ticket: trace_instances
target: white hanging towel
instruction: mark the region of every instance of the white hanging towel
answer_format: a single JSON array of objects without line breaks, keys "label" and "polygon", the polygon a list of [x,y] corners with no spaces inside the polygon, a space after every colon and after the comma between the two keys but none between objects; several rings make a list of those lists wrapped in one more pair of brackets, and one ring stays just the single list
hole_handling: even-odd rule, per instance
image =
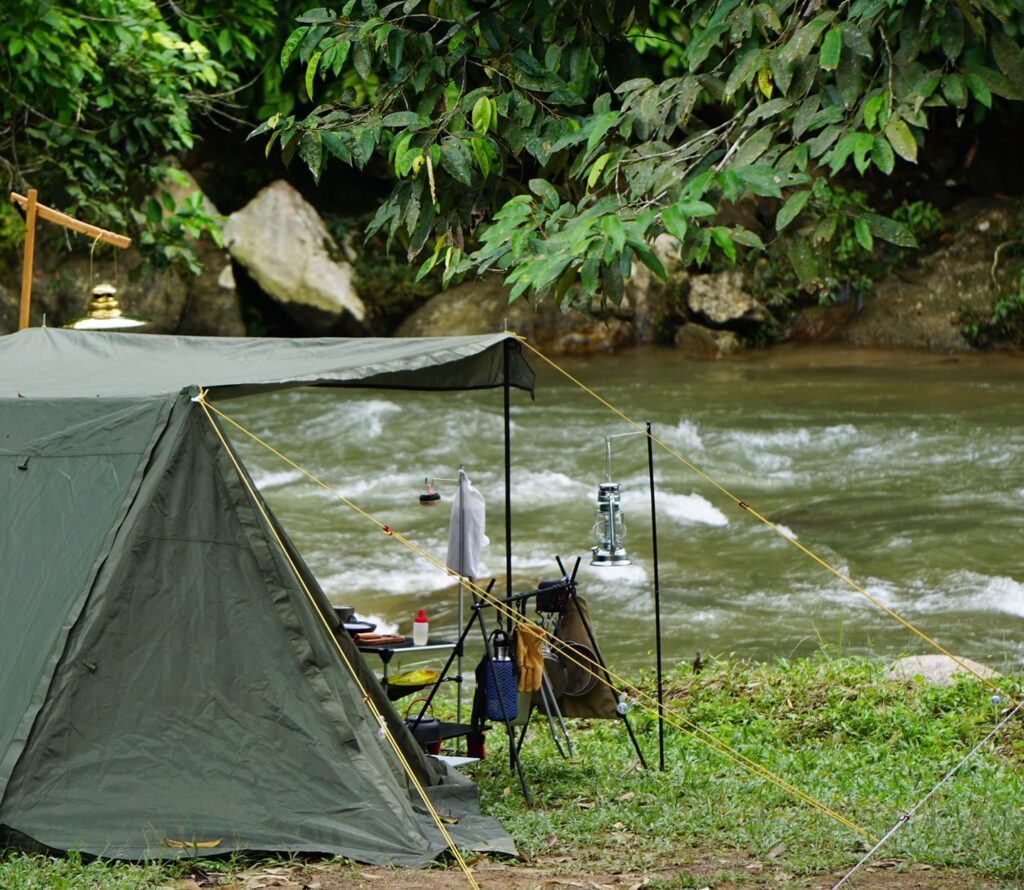
[{"label": "white hanging towel", "polygon": [[480,577],[480,552],[483,545],[487,543],[485,532],[485,504],[483,495],[471,484],[464,471],[460,469],[458,489],[453,499],[449,531],[448,547],[446,564],[449,568],[465,577],[473,579]]}]

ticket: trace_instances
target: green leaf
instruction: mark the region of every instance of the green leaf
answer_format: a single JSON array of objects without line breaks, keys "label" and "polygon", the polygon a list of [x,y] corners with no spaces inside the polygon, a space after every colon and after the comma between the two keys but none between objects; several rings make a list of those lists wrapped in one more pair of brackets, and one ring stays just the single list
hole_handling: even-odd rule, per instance
[{"label": "green leaf", "polygon": [[859,218],[854,221],[854,232],[857,242],[866,250],[870,252],[873,248],[873,239],[866,220]]},{"label": "green leaf", "polygon": [[761,47],[755,46],[744,52],[733,65],[724,89],[724,95],[726,99],[732,97],[739,88],[747,84],[759,69],[761,61]]},{"label": "green leaf", "polygon": [[767,248],[761,238],[755,233],[740,226],[733,230],[732,234],[732,238],[735,243],[762,251]]},{"label": "green leaf", "polygon": [[764,197],[782,198],[780,178],[770,166],[764,165],[755,165],[753,166],[733,168],[733,171],[741,184],[747,188],[752,194]]},{"label": "green leaf", "polygon": [[317,130],[304,133],[300,141],[298,153],[312,174],[315,181],[319,182],[323,164],[323,148],[320,134]]},{"label": "green leaf", "polygon": [[[404,29],[400,28],[395,28],[388,34],[387,41],[387,54],[389,67],[394,71],[398,70],[401,65],[404,52],[404,45],[406,33]],[[349,44],[345,44],[346,48]]]},{"label": "green leaf", "polygon": [[537,178],[529,180],[529,187],[532,192],[540,198],[544,206],[550,211],[556,210],[561,205],[561,199],[556,189],[548,182],[541,178]]},{"label": "green leaf", "polygon": [[1016,90],[1024,90],[1024,59],[1021,48],[1017,42],[997,30],[993,30],[991,36],[991,51],[999,68]]},{"label": "green leaf", "polygon": [[991,108],[992,104],[992,95],[988,88],[980,78],[974,74],[964,74],[964,81],[967,87],[975,99],[986,108]]},{"label": "green leaf", "polygon": [[615,89],[615,94],[622,95],[638,90],[647,88],[653,85],[653,81],[649,78],[645,77],[640,77],[631,79],[625,81]]},{"label": "green leaf", "polygon": [[[413,137],[412,133],[407,131],[401,134],[394,139],[389,150],[389,159],[393,164],[397,177],[402,178],[408,174],[413,159],[406,160]],[[414,150],[413,157],[419,152]]]},{"label": "green leaf", "polygon": [[309,24],[316,24],[333,21],[337,18],[336,17],[334,10],[322,7],[318,7],[304,12],[300,15],[296,17],[296,21]]},{"label": "green leaf", "polygon": [[736,250],[731,236],[731,232],[729,228],[721,226],[710,227],[710,235],[712,240],[723,252],[731,262],[735,263],[736,259]]},{"label": "green leaf", "polygon": [[352,62],[356,72],[361,80],[365,81],[369,78],[371,61],[369,49],[366,44],[362,42],[358,42],[354,46],[352,53]]},{"label": "green leaf", "polygon": [[398,111],[386,115],[381,121],[382,127],[397,127],[404,128],[409,127],[419,129],[421,125],[421,116],[415,112],[411,111]]},{"label": "green leaf", "polygon": [[478,137],[472,137],[470,141],[472,151],[478,167],[485,179],[490,174],[490,159],[484,141]]},{"label": "green leaf", "polygon": [[964,71],[978,78],[991,93],[1012,100],[1019,100],[1024,99],[1024,90],[1002,74],[984,66],[971,66]]},{"label": "green leaf", "polygon": [[280,58],[280,66],[282,71],[286,69],[288,64],[295,49],[302,41],[308,32],[308,28],[299,28],[291,33],[285,42],[282,48]]},{"label": "green leaf", "polygon": [[681,242],[685,239],[688,225],[686,217],[679,209],[677,205],[669,205],[662,210],[662,222],[667,232]]},{"label": "green leaf", "polygon": [[323,145],[330,153],[341,160],[345,163],[351,163],[352,157],[349,149],[341,135],[335,132],[323,131],[321,134]]},{"label": "green leaf", "polygon": [[757,131],[747,139],[734,155],[732,163],[737,167],[745,166],[753,163],[766,151],[771,143],[775,130],[775,124],[770,124]]},{"label": "green leaf", "polygon": [[779,211],[776,218],[775,225],[776,231],[781,231],[789,225],[793,220],[805,207],[811,195],[811,190],[803,190],[792,194]]},{"label": "green leaf", "polygon": [[770,100],[761,104],[748,116],[747,121],[748,126],[761,120],[766,120],[774,116],[792,105],[792,100],[784,98],[780,98]]},{"label": "green leaf", "polygon": [[755,6],[754,11],[755,18],[763,31],[778,34],[782,32],[783,26],[781,20],[773,7],[767,3],[762,3]]},{"label": "green leaf", "polygon": [[597,158],[591,166],[587,178],[587,185],[588,189],[593,189],[598,181],[609,161],[615,154],[611,152],[606,152]]},{"label": "green leaf", "polygon": [[487,96],[480,96],[474,104],[471,115],[471,120],[472,126],[478,135],[482,136],[486,135],[491,124],[491,103]]},{"label": "green leaf", "polygon": [[674,204],[680,214],[685,217],[698,217],[711,216],[715,214],[715,208],[706,202],[694,200],[681,200]]},{"label": "green leaf", "polygon": [[581,274],[581,285],[587,294],[594,294],[597,289],[599,266],[599,257],[589,257],[582,263]]},{"label": "green leaf", "polygon": [[593,150],[598,144],[607,132],[618,123],[621,117],[620,112],[607,112],[595,116],[588,122],[584,129],[588,132],[588,137],[586,149],[588,152]]},{"label": "green leaf", "polygon": [[939,24],[941,46],[946,56],[951,60],[956,60],[962,51],[965,40],[965,32],[963,15],[952,3],[945,7],[945,12]]},{"label": "green leaf", "polygon": [[664,280],[668,277],[666,271],[658,256],[644,244],[638,243],[631,243],[634,252],[644,265],[654,273],[659,279]]},{"label": "green leaf", "polygon": [[312,101],[313,97],[313,82],[317,71],[317,67],[321,57],[322,53],[319,51],[312,55],[307,65],[304,83],[307,95]]},{"label": "green leaf", "polygon": [[155,198],[151,197],[146,200],[145,209],[147,219],[152,226],[158,226],[163,218],[163,211],[159,202]]},{"label": "green leaf", "polygon": [[492,51],[499,52],[504,48],[504,35],[498,18],[492,10],[486,9],[481,12],[479,23],[480,33],[484,40]]},{"label": "green leaf", "polygon": [[962,108],[966,107],[967,101],[967,91],[962,77],[956,73],[951,73],[942,78],[942,92],[949,104],[957,108]]},{"label": "green leaf", "polygon": [[884,139],[880,137],[875,137],[872,144],[871,155],[873,161],[876,167],[883,173],[887,175],[892,174],[895,164],[895,160],[893,152],[888,142]]},{"label": "green leaf", "polygon": [[887,100],[887,93],[881,93],[870,98],[864,103],[862,113],[865,126],[868,130],[873,130],[881,112],[885,108]]},{"label": "green leaf", "polygon": [[625,233],[621,222],[615,214],[611,214],[602,218],[601,227],[605,234],[611,241],[614,248],[617,252],[621,252],[625,245]]},{"label": "green leaf", "polygon": [[726,168],[717,174],[716,179],[720,185],[724,199],[730,202],[734,202],[738,199],[741,189],[741,184],[739,178],[733,170]]},{"label": "green leaf", "polygon": [[832,27],[826,34],[821,47],[819,57],[819,63],[821,68],[828,71],[835,70],[839,63],[842,45],[842,33],[838,27]]},{"label": "green leaf", "polygon": [[472,159],[469,151],[463,141],[454,137],[447,137],[441,145],[441,163],[445,170],[456,180],[466,185],[470,185],[472,180],[471,173],[471,163]]},{"label": "green leaf", "polygon": [[860,214],[860,219],[864,221],[870,230],[875,236],[898,246],[908,248],[914,248],[918,246],[916,239],[909,228],[893,219],[865,211]]},{"label": "green leaf", "polygon": [[908,126],[899,117],[893,117],[886,125],[884,131],[886,137],[896,154],[914,164],[917,160],[917,144]]}]

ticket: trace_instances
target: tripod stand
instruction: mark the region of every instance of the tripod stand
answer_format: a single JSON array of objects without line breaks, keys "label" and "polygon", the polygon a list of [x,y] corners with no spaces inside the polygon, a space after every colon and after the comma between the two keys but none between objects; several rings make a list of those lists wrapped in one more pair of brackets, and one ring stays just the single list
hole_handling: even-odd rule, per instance
[{"label": "tripod stand", "polygon": [[[479,627],[485,651],[482,672],[478,670],[478,683],[487,679],[489,671],[494,671],[494,653],[484,616],[484,610],[499,603],[506,607],[506,626],[509,631],[515,622],[507,610],[513,609],[525,618],[527,604],[533,601],[537,612],[556,617],[556,630],[551,648],[569,662],[582,662],[584,671],[597,675],[597,681],[605,686],[614,703],[613,715],[625,725],[629,740],[643,768],[647,769],[647,763],[628,717],[628,704],[609,676],[588,615],[586,605],[579,595],[575,578],[582,560],[577,559],[571,574],[567,572],[561,558],[555,557],[562,576],[560,580],[544,582],[535,590],[509,596],[494,602],[486,600],[474,594],[470,617],[463,628],[457,643],[412,725],[416,725],[426,713],[442,680],[447,674],[474,627]],[[526,801],[531,801],[520,754],[532,714],[533,704],[517,739],[515,729],[518,714],[513,712],[499,695],[499,715],[508,735],[510,766],[517,773]],[[557,719],[571,755],[571,743],[550,681],[545,677],[542,681],[540,705],[547,715],[553,738],[560,752],[565,755],[554,728]],[[570,617],[582,630],[585,641],[589,646],[589,654],[584,655],[561,635]],[[487,588],[488,595],[495,584],[493,579]],[[503,623],[498,615],[498,628]]]}]

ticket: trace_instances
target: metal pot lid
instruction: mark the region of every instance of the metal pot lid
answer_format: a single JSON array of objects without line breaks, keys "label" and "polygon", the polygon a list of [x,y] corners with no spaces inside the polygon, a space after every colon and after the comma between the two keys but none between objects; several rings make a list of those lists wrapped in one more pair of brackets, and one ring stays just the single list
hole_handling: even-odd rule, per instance
[{"label": "metal pot lid", "polygon": [[568,697],[581,697],[586,695],[597,685],[598,679],[595,666],[597,660],[592,650],[588,647],[580,643],[564,640],[563,645],[568,652],[564,660],[568,678],[564,694]]}]

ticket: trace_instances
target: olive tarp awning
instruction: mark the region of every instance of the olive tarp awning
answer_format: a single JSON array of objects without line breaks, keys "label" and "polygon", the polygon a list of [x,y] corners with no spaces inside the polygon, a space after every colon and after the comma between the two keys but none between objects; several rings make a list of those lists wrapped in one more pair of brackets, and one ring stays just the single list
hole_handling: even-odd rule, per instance
[{"label": "olive tarp awning", "polygon": [[[513,385],[532,390],[532,374],[514,339],[503,336],[381,341],[217,340],[35,329],[0,338],[0,498],[6,516],[0,542],[0,828],[54,848],[122,858],[193,855],[187,844],[218,842],[204,854],[237,849],[327,852],[373,863],[424,864],[446,847],[338,654],[329,625],[335,620],[315,579],[258,493],[252,493],[192,395],[202,386],[221,396],[303,384],[448,389],[502,386],[505,340],[509,341]],[[342,649],[353,662],[442,813],[458,819],[449,829],[461,847],[512,852],[511,840],[494,820],[478,815],[474,786],[458,775],[440,775],[415,746],[368,668],[343,633]]]},{"label": "olive tarp awning", "polygon": [[176,393],[194,385],[209,389],[212,398],[304,385],[443,390],[466,390],[502,386],[504,343],[509,343],[510,385],[533,391],[534,376],[515,338],[507,334],[427,338],[276,339],[272,338],[215,338],[84,332],[47,328],[31,328],[0,339],[0,397],[55,398],[93,397],[137,397]]}]

